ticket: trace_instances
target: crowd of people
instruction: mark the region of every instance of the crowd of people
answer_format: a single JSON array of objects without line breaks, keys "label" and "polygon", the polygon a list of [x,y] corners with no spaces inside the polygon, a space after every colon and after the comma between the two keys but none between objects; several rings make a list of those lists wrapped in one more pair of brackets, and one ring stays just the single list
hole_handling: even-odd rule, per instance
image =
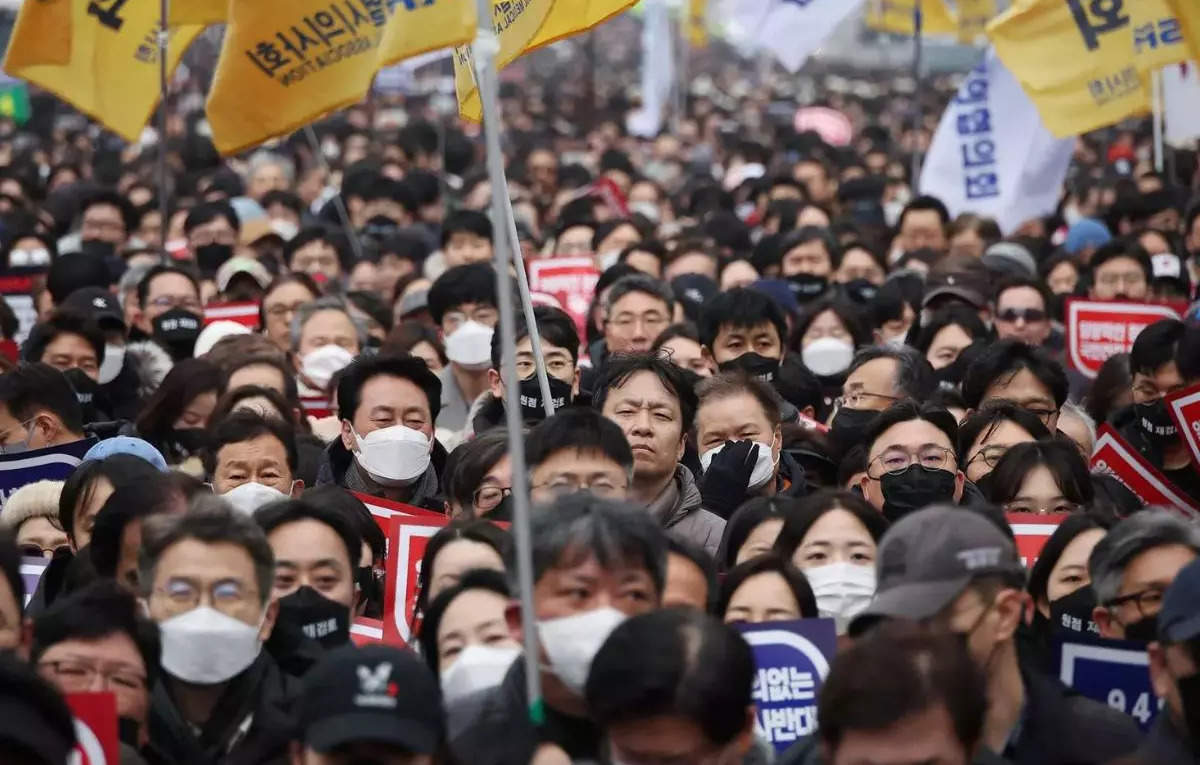
[{"label": "crowd of people", "polygon": [[[1170,174],[1152,169],[1145,125],[1081,137],[1059,207],[1013,231],[918,193],[910,159],[928,145],[932,118],[906,123],[886,97],[829,96],[856,126],[847,146],[792,128],[768,88],[730,87],[730,71],[693,90],[670,130],[647,140],[626,133],[618,96],[585,110],[569,84],[503,89],[508,185],[524,260],[584,259],[596,273],[594,294],[536,297],[533,321],[500,322],[490,187],[478,138],[415,99],[400,126],[384,126],[373,104],[352,106],[318,126],[322,162],[299,136],[239,158],[221,159],[181,97],[162,145],[119,146],[84,120],[34,118],[35,131],[0,120],[0,475],[25,475],[26,456],[80,452],[62,479],[18,481],[0,500],[0,761],[63,765],[78,740],[65,695],[102,690],[115,695],[122,763],[351,765],[610,763],[614,765],[1200,763],[1200,525],[1181,508],[1149,507],[1116,476],[1090,466],[1099,425],[1108,423],[1182,495],[1200,504],[1200,472],[1163,399],[1200,382],[1200,323],[1158,320],[1090,378],[1066,361],[1065,300],[1193,301],[1200,278],[1200,204],[1192,152],[1175,152]],[[839,648],[818,693],[816,728],[780,753],[764,738],[755,708],[756,658],[738,626],[819,618],[834,621]],[[1161,712],[1151,729],[1060,682],[1055,640],[1087,634],[1140,644]],[[364,497],[443,517],[417,568],[413,614],[388,583],[388,537]],[[514,485],[530,490],[536,658],[526,657],[511,524]],[[1062,518],[1031,566],[1018,553],[1008,512]],[[355,645],[354,623],[399,613],[410,643]],[[504,407],[518,387],[526,475],[513,474]],[[530,334],[538,336],[555,414],[547,417]],[[157,150],[168,152],[171,189],[153,182]],[[526,673],[538,672],[544,699],[527,698]],[[46,564],[35,584],[21,575],[32,557]]]}]

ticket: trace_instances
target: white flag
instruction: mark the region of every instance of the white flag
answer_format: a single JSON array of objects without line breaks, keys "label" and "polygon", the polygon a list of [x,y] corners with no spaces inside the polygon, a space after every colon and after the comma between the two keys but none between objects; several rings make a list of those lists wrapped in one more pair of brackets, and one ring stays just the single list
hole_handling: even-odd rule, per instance
[{"label": "white flag", "polygon": [[1169,144],[1178,148],[1191,148],[1193,144],[1200,136],[1200,73],[1196,62],[1187,62],[1162,68],[1165,128],[1164,140]]},{"label": "white flag", "polygon": [[919,184],[921,193],[936,196],[944,202],[953,216],[967,211],[996,219],[1006,235],[1028,220],[1054,212],[1075,144],[1075,139],[1057,139],[1045,128],[1036,108],[1017,81],[1000,60],[993,48],[989,48],[982,63],[970,72],[944,114],[926,158]]},{"label": "white flag", "polygon": [[627,130],[636,136],[652,138],[657,136],[662,127],[667,106],[671,97],[674,78],[674,52],[673,37],[667,0],[645,0],[642,36],[642,71],[641,76],[642,108],[627,118]]},{"label": "white flag", "polygon": [[791,73],[798,71],[808,58],[834,31],[837,26],[861,7],[865,0],[728,0],[724,7],[722,17],[728,20],[729,29],[738,44],[755,46],[767,50]]}]

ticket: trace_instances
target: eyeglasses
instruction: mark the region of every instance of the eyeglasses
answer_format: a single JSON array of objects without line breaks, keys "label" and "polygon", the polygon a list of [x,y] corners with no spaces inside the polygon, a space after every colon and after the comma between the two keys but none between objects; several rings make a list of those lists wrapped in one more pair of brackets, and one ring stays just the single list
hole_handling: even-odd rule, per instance
[{"label": "eyeglasses", "polygon": [[480,511],[489,511],[495,508],[502,502],[505,497],[511,495],[512,491],[511,487],[486,486],[477,490],[473,495],[473,503],[476,509]]},{"label": "eyeglasses", "polygon": [[1141,272],[1121,273],[1111,273],[1100,276],[1096,279],[1096,283],[1103,286],[1112,288],[1121,285],[1128,287],[1138,287],[1146,285],[1145,275]]},{"label": "eyeglasses", "polygon": [[1145,590],[1111,599],[1106,605],[1109,609],[1116,608],[1130,602],[1134,603],[1139,613],[1143,617],[1155,616],[1161,609],[1165,590],[1158,587],[1152,587]]},{"label": "eyeglasses", "polygon": [[1007,308],[997,313],[997,320],[1009,323],[1014,323],[1019,320],[1023,320],[1027,323],[1034,323],[1043,321],[1047,319],[1047,314],[1044,310],[1028,308],[1024,309],[1016,308]]},{"label": "eyeglasses", "polygon": [[914,453],[899,447],[888,449],[871,460],[868,467],[868,477],[874,480],[879,480],[886,474],[901,474],[913,464],[919,464],[928,469],[944,469],[954,464],[955,458],[953,450],[936,446],[927,446]]},{"label": "eyeglasses", "polygon": [[276,318],[280,318],[290,314],[294,314],[302,306],[310,301],[297,301],[290,304],[279,303],[266,307],[266,313],[270,316]]},{"label": "eyeglasses", "polygon": [[1047,409],[1028,407],[1020,407],[1022,408],[1039,419],[1048,426],[1051,418],[1058,413],[1059,409]]},{"label": "eyeglasses", "polygon": [[990,445],[982,448],[968,459],[968,466],[981,459],[989,467],[994,468],[1010,447],[1006,445]]},{"label": "eyeglasses", "polygon": [[612,319],[608,322],[622,331],[631,329],[639,324],[649,331],[656,334],[658,330],[666,326],[670,318],[656,312],[651,312],[640,316],[623,312]]},{"label": "eyeglasses", "polygon": [[534,489],[544,489],[558,496],[584,491],[588,491],[598,497],[604,498],[613,497],[625,491],[627,486],[623,484],[619,486],[607,477],[597,477],[588,482],[584,482],[575,476],[567,475],[558,476],[543,484],[530,486]]},{"label": "eyeglasses", "polygon": [[170,309],[179,308],[183,308],[195,311],[199,311],[202,307],[200,302],[197,298],[189,296],[185,297],[165,295],[156,297],[149,301],[150,305],[156,308]]},{"label": "eyeglasses", "polygon": [[105,690],[114,690],[141,691],[146,689],[147,677],[131,668],[114,667],[110,668],[101,668],[80,660],[40,661],[38,666],[50,669],[66,692],[84,691],[94,687],[96,676],[102,677]]},{"label": "eyeglasses", "polygon": [[34,543],[26,543],[19,546],[22,557],[50,557],[57,559],[68,557],[71,553],[71,548],[67,545],[61,545],[51,548],[46,548]]},{"label": "eyeglasses", "polygon": [[900,400],[899,397],[862,391],[853,391],[835,399],[834,402],[836,410],[845,407],[855,409],[870,408],[867,399],[879,399],[889,404]]},{"label": "eyeglasses", "polygon": [[1031,513],[1041,515],[1072,513],[1079,509],[1079,505],[1066,500],[1062,500],[1048,505],[1039,505],[1026,501],[1018,501],[1005,504],[1003,508],[1005,512],[1022,513]]},{"label": "eyeglasses", "polygon": [[[167,581],[165,585],[154,589],[154,593],[162,595],[176,609],[182,611],[194,609],[200,605],[205,595],[205,589],[197,583],[184,578],[174,578]],[[208,600],[212,607],[219,611],[232,610],[247,602],[252,596],[257,594],[237,580],[225,579],[213,583],[207,589]]]}]

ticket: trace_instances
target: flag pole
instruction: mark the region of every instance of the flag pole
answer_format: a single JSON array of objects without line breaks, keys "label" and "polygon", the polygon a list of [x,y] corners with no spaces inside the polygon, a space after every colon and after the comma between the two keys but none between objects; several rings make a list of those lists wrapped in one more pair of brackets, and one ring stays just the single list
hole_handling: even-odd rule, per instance
[{"label": "flag pole", "polygon": [[[504,176],[503,157],[501,153],[496,60],[500,45],[492,23],[492,0],[476,0],[478,29],[473,51],[477,87],[481,103],[488,169],[492,192],[491,209],[495,232],[493,254],[497,286],[497,299],[500,317],[502,379],[506,378],[504,410],[512,475],[513,520],[512,531],[515,539],[518,587],[524,648],[526,690],[529,716],[535,725],[543,722],[545,717],[540,678],[540,655],[533,601],[534,581],[532,559],[531,511],[520,409],[520,394],[516,371],[516,341],[513,329],[516,314],[509,272],[510,263],[519,260],[518,244],[508,224],[512,219],[511,204]],[[545,368],[540,359],[540,339],[535,337],[536,325],[530,322],[530,338],[538,373],[544,380]],[[510,246],[514,250],[511,261],[507,250]],[[523,295],[521,300],[528,305],[528,298]],[[547,399],[548,409],[553,404]]]},{"label": "flag pole", "polygon": [[[362,261],[364,257],[362,245],[354,230],[353,225],[340,190],[332,199],[341,224],[353,252],[356,262]],[[331,176],[332,170],[321,149],[319,140],[311,124],[305,126],[304,130],[312,151],[325,174],[327,181]]]},{"label": "flag pole", "polygon": [[919,143],[923,125],[923,112],[920,99],[922,91],[923,29],[922,0],[915,0],[913,8],[914,47],[913,64],[914,93],[913,98],[914,120],[914,131],[918,145],[914,146],[912,161],[912,172],[911,185],[915,186],[919,181],[923,161],[922,152]]},{"label": "flag pole", "polygon": [[160,14],[157,41],[159,64],[160,93],[158,123],[158,150],[157,165],[159,208],[161,220],[159,250],[165,257],[169,217],[167,143],[169,71],[168,64],[169,28],[169,0],[160,0]]},{"label": "flag pole", "polygon": [[1164,168],[1164,104],[1163,81],[1161,70],[1157,68],[1151,71],[1153,138],[1153,159],[1156,172],[1161,173]]}]

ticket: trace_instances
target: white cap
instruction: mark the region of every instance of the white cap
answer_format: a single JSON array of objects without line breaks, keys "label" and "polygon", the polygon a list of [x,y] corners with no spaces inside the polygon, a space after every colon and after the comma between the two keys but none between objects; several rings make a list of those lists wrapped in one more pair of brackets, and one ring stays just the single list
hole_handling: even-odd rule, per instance
[{"label": "white cap", "polygon": [[1170,253],[1162,253],[1151,256],[1152,274],[1154,279],[1167,278],[1180,279],[1182,276],[1182,262],[1178,255]]},{"label": "white cap", "polygon": [[218,341],[227,336],[245,334],[250,334],[251,330],[243,324],[228,320],[218,320],[204,327],[197,337],[193,355],[198,358],[208,352]]}]

